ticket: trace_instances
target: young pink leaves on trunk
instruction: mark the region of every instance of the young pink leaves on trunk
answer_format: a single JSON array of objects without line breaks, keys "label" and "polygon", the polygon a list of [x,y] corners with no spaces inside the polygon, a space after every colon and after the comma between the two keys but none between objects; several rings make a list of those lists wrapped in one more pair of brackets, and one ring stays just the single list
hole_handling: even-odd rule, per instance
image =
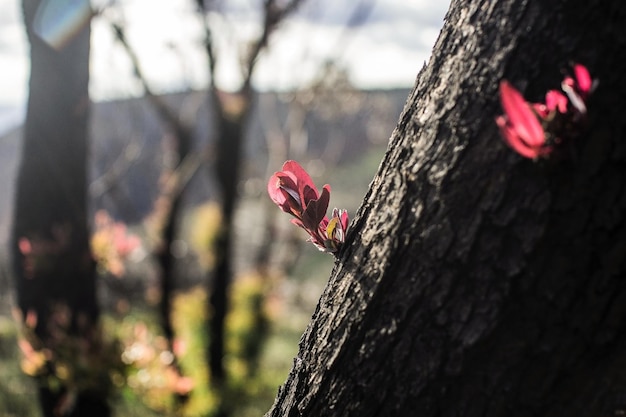
[{"label": "young pink leaves on trunk", "polygon": [[546,144],[544,130],[531,106],[525,101],[520,93],[505,80],[500,82],[500,98],[505,115],[496,118],[496,122],[506,142],[516,151],[521,155],[528,158],[535,158],[548,154],[552,151],[552,147]]},{"label": "young pink leaves on trunk", "polygon": [[545,98],[545,103],[530,103],[526,102],[520,92],[513,87],[508,81],[504,80],[500,82],[500,99],[505,115],[497,116],[495,120],[506,143],[514,150],[522,156],[533,159],[546,156],[554,150],[554,146],[577,135],[583,127],[587,111],[586,102],[594,87],[593,82],[587,69],[579,63],[573,66],[574,78],[566,76],[561,84],[562,92],[555,90],[547,91]]},{"label": "young pink leaves on trunk", "polygon": [[292,223],[304,229],[311,236],[310,241],[322,251],[333,253],[337,252],[344,241],[349,219],[346,211],[334,209],[330,221],[326,215],[330,199],[330,186],[325,184],[320,193],[308,173],[296,162],[291,160],[284,163],[282,170],[273,174],[268,181],[268,193],[273,202],[277,204],[283,211],[293,216]]}]

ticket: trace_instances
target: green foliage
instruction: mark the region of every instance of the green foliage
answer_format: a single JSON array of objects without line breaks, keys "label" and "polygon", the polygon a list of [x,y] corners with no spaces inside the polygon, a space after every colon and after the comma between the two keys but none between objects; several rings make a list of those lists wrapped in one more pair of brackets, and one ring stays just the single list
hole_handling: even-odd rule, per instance
[{"label": "green foliage", "polygon": [[189,219],[188,224],[186,228],[189,229],[190,239],[191,246],[197,254],[201,266],[206,270],[210,270],[214,262],[213,252],[212,254],[213,243],[221,223],[221,213],[218,205],[212,202],[209,202],[195,208]]},{"label": "green foliage", "polygon": [[29,311],[24,318],[17,311],[15,314],[20,327],[17,338],[21,354],[20,367],[25,374],[34,377],[38,384],[54,392],[64,388],[70,393],[86,392],[97,393],[105,398],[112,393],[112,377],[121,374],[122,370],[118,346],[115,340],[101,338],[100,328],[89,321],[87,317],[80,313],[73,313],[69,307],[62,303],[55,303],[46,318],[47,334],[43,340],[34,331],[39,319],[34,311]]},{"label": "green foliage", "polygon": [[20,355],[16,342],[18,332],[14,322],[8,318],[0,316],[0,409],[1,415],[7,417],[38,416],[40,412],[37,401],[34,399],[35,385],[33,380],[29,378],[21,371],[19,363]]},{"label": "green foliage", "polygon": [[207,319],[206,306],[207,298],[206,291],[199,286],[190,291],[176,295],[173,304],[173,323],[177,338],[184,347],[178,356],[179,361],[183,374],[193,380],[194,386],[184,406],[183,416],[201,416],[214,414],[219,405],[219,399],[216,392],[211,389],[208,373],[208,367],[205,359],[207,342]]},{"label": "green foliage", "polygon": [[[231,308],[226,321],[227,336],[226,347],[227,351],[226,366],[230,379],[225,393],[227,404],[237,404],[237,415],[259,415],[268,409],[275,394],[275,382],[270,379],[271,373],[266,371],[265,367],[259,372],[260,362],[269,328],[269,312],[265,304],[265,297],[269,288],[268,277],[252,273],[238,278],[232,286],[231,295]],[[286,377],[286,371],[281,377]]]},{"label": "green foliage", "polygon": [[[270,322],[270,318],[276,318],[266,300],[277,301],[266,297],[270,284],[266,278],[254,273],[236,278],[231,290],[231,308],[226,320],[226,344],[225,367],[229,378],[224,387],[218,388],[211,384],[205,358],[207,343],[206,291],[199,287],[175,297],[173,318],[177,336],[186,346],[186,353],[179,357],[183,374],[193,379],[195,384],[182,411],[182,415],[189,416],[215,415],[220,407],[230,410],[232,415],[237,417],[262,415],[269,408],[275,396],[277,387],[284,381],[290,367],[293,351],[274,359],[269,368],[265,362],[265,340],[272,325],[277,325],[277,322]],[[285,345],[295,347],[298,335]]]},{"label": "green foliage", "polygon": [[139,315],[131,315],[117,321],[111,330],[116,332],[122,346],[121,359],[126,366],[124,378],[118,381],[118,386],[122,391],[122,395],[126,398],[131,399],[135,396],[139,397],[146,406],[152,409],[160,411],[169,409],[173,402],[170,395],[171,389],[171,383],[168,373],[172,356],[165,338],[159,334],[159,329],[154,322],[144,319]]},{"label": "green foliage", "polygon": [[[284,329],[280,323],[286,313],[283,300],[271,291],[275,283],[268,278],[255,274],[237,277],[233,284],[231,295],[231,309],[226,321],[227,334],[225,364],[229,378],[225,386],[218,390],[211,382],[206,360],[207,332],[206,291],[201,286],[176,294],[173,303],[173,323],[175,330],[174,352],[183,376],[193,382],[193,387],[178,410],[175,399],[176,391],[166,387],[163,375],[167,375],[167,367],[159,359],[165,350],[162,337],[154,316],[139,309],[133,309],[126,317],[117,318],[109,316],[105,319],[107,331],[116,333],[123,347],[122,357],[127,365],[126,376],[119,387],[121,393],[115,399],[115,407],[120,415],[132,417],[137,416],[176,415],[192,417],[216,415],[220,407],[226,407],[234,417],[258,416],[268,410],[275,396],[277,388],[285,379],[290,367],[302,329]],[[127,358],[133,350],[143,352],[143,357]],[[307,320],[301,319],[300,326]]]}]

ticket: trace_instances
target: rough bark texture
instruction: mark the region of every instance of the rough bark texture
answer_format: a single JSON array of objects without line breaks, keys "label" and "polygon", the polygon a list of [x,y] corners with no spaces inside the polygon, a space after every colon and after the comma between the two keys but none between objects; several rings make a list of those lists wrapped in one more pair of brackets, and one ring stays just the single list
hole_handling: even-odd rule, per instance
[{"label": "rough bark texture", "polygon": [[[90,253],[87,212],[87,128],[89,104],[88,94],[90,29],[88,24],[81,28],[61,50],[55,50],[32,31],[34,15],[41,2],[37,0],[23,0],[24,17],[31,48],[31,71],[28,103],[21,158],[17,181],[12,242],[18,304],[24,315],[36,313],[37,320],[35,332],[43,347],[53,352],[70,337],[81,341],[80,346],[92,353],[98,350],[97,323],[99,311],[96,300],[94,263]],[[68,401],[67,386],[52,390],[43,383],[40,390],[40,400],[44,416],[58,415],[65,402],[67,415],[108,416],[109,412],[103,393],[94,388],[73,387],[74,401]]]},{"label": "rough bark texture", "polygon": [[[626,30],[626,4],[620,1],[454,0],[429,64],[420,73],[379,170],[352,226],[350,234],[311,322],[303,336],[292,371],[267,416],[583,416],[623,415],[626,404],[626,211],[624,119]],[[493,117],[501,112],[497,91],[499,79],[507,78],[532,101],[540,101],[547,88],[557,88],[570,61],[583,62],[600,83],[589,104],[590,124],[588,131],[552,158],[535,162],[517,156],[500,139]]]}]

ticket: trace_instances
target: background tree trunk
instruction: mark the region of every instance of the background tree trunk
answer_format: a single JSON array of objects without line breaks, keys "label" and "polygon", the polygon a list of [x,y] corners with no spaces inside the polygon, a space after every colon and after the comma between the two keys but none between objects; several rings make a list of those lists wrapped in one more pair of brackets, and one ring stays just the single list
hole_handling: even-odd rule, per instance
[{"label": "background tree trunk", "polygon": [[[239,192],[237,185],[239,181],[245,131],[254,98],[252,79],[260,53],[267,47],[270,37],[287,16],[296,10],[303,0],[292,0],[282,3],[275,0],[266,0],[263,4],[263,22],[261,36],[252,44],[243,66],[243,83],[236,93],[229,97],[219,91],[215,82],[215,71],[216,57],[213,47],[212,33],[204,16],[205,32],[205,45],[209,63],[211,100],[216,109],[217,141],[215,148],[215,164],[214,173],[221,195],[220,203],[222,223],[212,247],[216,260],[209,286],[209,296],[207,308],[210,319],[209,334],[209,346],[207,357],[211,378],[217,387],[222,387],[227,377],[223,361],[225,349],[225,321],[229,306],[228,295],[233,273],[232,248],[234,237],[234,218]],[[209,9],[207,1],[198,0],[199,10],[204,14]],[[220,411],[220,415],[228,415],[226,408]]]},{"label": "background tree trunk", "polygon": [[[537,0],[453,1],[430,62],[419,75],[380,168],[352,225],[348,238],[312,320],[304,335],[291,373],[267,416],[523,416],[622,415],[626,407],[626,254],[625,121],[623,113],[626,36],[626,4],[619,1],[541,1]],[[548,160],[532,161],[517,156],[500,138],[493,118],[500,113],[497,82],[506,77],[531,101],[541,101],[547,89],[557,88],[570,61],[582,62],[601,83],[589,102],[590,129]]]},{"label": "background tree trunk", "polygon": [[225,345],[225,321],[228,310],[228,294],[233,272],[232,249],[234,234],[233,230],[235,210],[239,191],[237,187],[240,175],[243,143],[249,112],[253,97],[253,91],[248,86],[236,95],[241,102],[240,107],[230,113],[220,101],[219,94],[213,87],[210,93],[217,110],[218,137],[216,147],[216,157],[214,173],[221,192],[221,226],[212,248],[215,254],[216,262],[210,283],[209,294],[209,312],[211,319],[209,329],[209,342],[208,361],[211,373],[215,383],[221,386],[226,376],[223,361]]},{"label": "background tree trunk", "polygon": [[[18,304],[24,316],[36,317],[35,335],[41,345],[34,348],[48,349],[56,355],[56,349],[81,346],[87,354],[97,354],[99,343],[97,324],[99,311],[96,300],[94,263],[90,253],[86,196],[87,127],[89,104],[88,94],[90,29],[88,21],[61,50],[54,49],[33,32],[33,19],[40,4],[39,0],[23,0],[24,17],[31,48],[31,74],[21,162],[18,173],[12,237]],[[76,387],[60,386],[55,390],[45,383],[49,374],[55,372],[55,363],[49,359],[40,389],[40,400],[44,416],[60,415],[105,416],[110,414],[104,395],[105,386]]]}]

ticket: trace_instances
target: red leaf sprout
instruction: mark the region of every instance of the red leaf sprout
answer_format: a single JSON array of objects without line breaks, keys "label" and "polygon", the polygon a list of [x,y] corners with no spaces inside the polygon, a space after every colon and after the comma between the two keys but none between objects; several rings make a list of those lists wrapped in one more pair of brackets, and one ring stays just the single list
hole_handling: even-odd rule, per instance
[{"label": "red leaf sprout", "polygon": [[545,103],[530,103],[526,102],[520,92],[513,87],[508,81],[504,80],[500,82],[500,98],[505,114],[497,117],[496,122],[505,141],[510,147],[522,156],[533,159],[549,155],[554,149],[555,145],[576,135],[585,121],[587,112],[586,102],[594,87],[594,83],[587,69],[579,63],[573,66],[574,77],[566,76],[560,85],[563,92],[555,90],[547,91],[545,98]]},{"label": "red leaf sprout", "polygon": [[324,185],[320,193],[308,173],[295,161],[290,160],[284,163],[282,170],[273,174],[268,183],[268,193],[273,202],[277,204],[283,211],[293,216],[292,223],[304,229],[311,236],[310,241],[322,251],[336,253],[345,240],[345,236],[349,220],[347,212],[343,210],[334,209],[330,220],[326,215],[330,198],[330,185]]},{"label": "red leaf sprout", "polygon": [[500,83],[500,95],[502,106],[506,115],[496,118],[496,122],[507,143],[516,151],[521,155],[528,158],[535,158],[549,154],[552,150],[551,146],[546,146],[545,136],[544,131],[536,115],[536,111],[524,99],[520,93],[505,80]]}]

